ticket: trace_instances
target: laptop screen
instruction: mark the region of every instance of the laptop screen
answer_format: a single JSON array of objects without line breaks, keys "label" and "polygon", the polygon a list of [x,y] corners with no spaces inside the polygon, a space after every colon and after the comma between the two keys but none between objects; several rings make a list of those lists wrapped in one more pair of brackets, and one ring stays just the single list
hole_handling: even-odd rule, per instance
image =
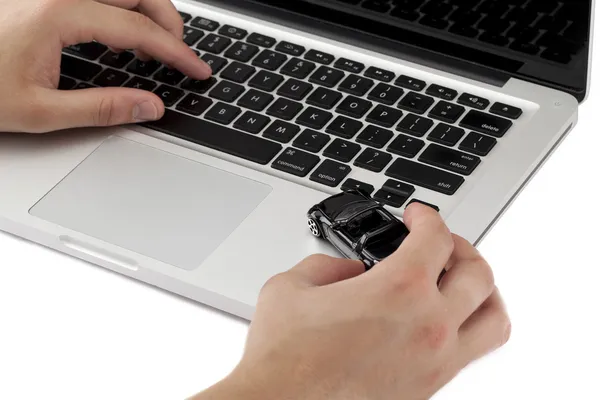
[{"label": "laptop screen", "polygon": [[523,79],[570,92],[581,100],[587,85],[590,22],[592,6],[592,0],[341,0],[247,0],[243,2],[265,5],[323,21],[332,25],[347,27],[370,36],[374,36],[406,46],[415,47],[450,58],[459,59],[473,64],[490,68]]}]

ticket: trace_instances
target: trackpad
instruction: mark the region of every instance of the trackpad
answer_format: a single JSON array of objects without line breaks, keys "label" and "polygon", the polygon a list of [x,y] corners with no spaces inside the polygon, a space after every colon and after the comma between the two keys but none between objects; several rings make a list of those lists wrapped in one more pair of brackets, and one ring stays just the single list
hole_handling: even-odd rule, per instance
[{"label": "trackpad", "polygon": [[272,191],[270,186],[119,137],[112,137],[107,140],[30,210],[31,214],[45,220],[174,266],[189,270],[197,268],[243,221]]}]

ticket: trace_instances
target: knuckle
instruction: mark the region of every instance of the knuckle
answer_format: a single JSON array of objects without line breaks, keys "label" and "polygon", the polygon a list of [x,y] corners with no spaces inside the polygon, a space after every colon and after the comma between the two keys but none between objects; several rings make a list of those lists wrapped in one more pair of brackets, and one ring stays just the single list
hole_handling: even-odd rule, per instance
[{"label": "knuckle", "polygon": [[273,276],[266,281],[262,288],[262,292],[265,292],[278,287],[282,285],[288,281],[286,273],[280,273]]},{"label": "knuckle", "polygon": [[452,335],[451,334],[451,328],[449,323],[442,318],[436,318],[433,322],[425,323],[421,328],[416,331],[415,338],[415,343],[419,346],[426,349],[437,352],[443,350],[450,344]]},{"label": "knuckle", "polygon": [[113,121],[115,112],[114,101],[109,98],[101,98],[98,105],[95,113],[93,122],[95,126],[105,126],[110,125]]},{"label": "knuckle", "polygon": [[154,27],[154,23],[150,18],[143,14],[135,12],[130,12],[131,23],[135,26],[139,28],[141,30],[148,30],[153,28]]},{"label": "knuckle", "polygon": [[304,259],[300,264],[320,265],[328,262],[331,261],[331,257],[324,254],[312,254]]},{"label": "knuckle", "polygon": [[495,286],[495,277],[492,269],[488,262],[481,258],[476,261],[476,267],[480,272],[480,278],[481,282],[484,286],[490,293],[494,290]]},{"label": "knuckle", "polygon": [[415,293],[422,296],[428,292],[431,286],[431,276],[426,267],[422,266],[413,266],[402,268],[396,275],[396,279],[391,279],[389,282],[391,291],[395,293]]}]

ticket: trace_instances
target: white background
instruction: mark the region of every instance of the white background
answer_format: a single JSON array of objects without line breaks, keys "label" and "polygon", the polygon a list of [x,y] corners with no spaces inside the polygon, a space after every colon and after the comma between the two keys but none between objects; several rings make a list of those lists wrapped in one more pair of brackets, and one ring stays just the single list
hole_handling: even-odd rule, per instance
[{"label": "white background", "polygon": [[[0,399],[181,399],[209,386],[223,377],[235,366],[242,353],[247,326],[245,322],[173,295],[5,234],[0,233]],[[597,289],[600,273],[599,249],[600,205],[600,84],[592,86],[592,95],[581,108],[579,124],[479,247],[493,267],[510,312],[514,327],[513,337],[505,348],[470,367],[436,397],[442,400],[571,399],[600,399],[598,380],[600,353],[600,293]],[[595,60],[600,63],[600,45],[596,45]]]}]

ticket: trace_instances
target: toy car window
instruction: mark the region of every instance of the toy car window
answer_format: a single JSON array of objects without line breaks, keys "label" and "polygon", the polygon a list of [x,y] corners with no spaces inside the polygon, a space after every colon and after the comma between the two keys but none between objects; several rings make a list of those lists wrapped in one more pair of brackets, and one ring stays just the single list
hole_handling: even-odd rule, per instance
[{"label": "toy car window", "polygon": [[344,228],[346,234],[355,242],[367,233],[372,232],[386,225],[390,222],[386,216],[378,210],[375,209],[361,214],[349,221]]},{"label": "toy car window", "polygon": [[395,252],[409,233],[407,228],[402,224],[395,224],[388,229],[370,238],[365,245],[365,251],[369,252],[375,259],[383,259]]}]

